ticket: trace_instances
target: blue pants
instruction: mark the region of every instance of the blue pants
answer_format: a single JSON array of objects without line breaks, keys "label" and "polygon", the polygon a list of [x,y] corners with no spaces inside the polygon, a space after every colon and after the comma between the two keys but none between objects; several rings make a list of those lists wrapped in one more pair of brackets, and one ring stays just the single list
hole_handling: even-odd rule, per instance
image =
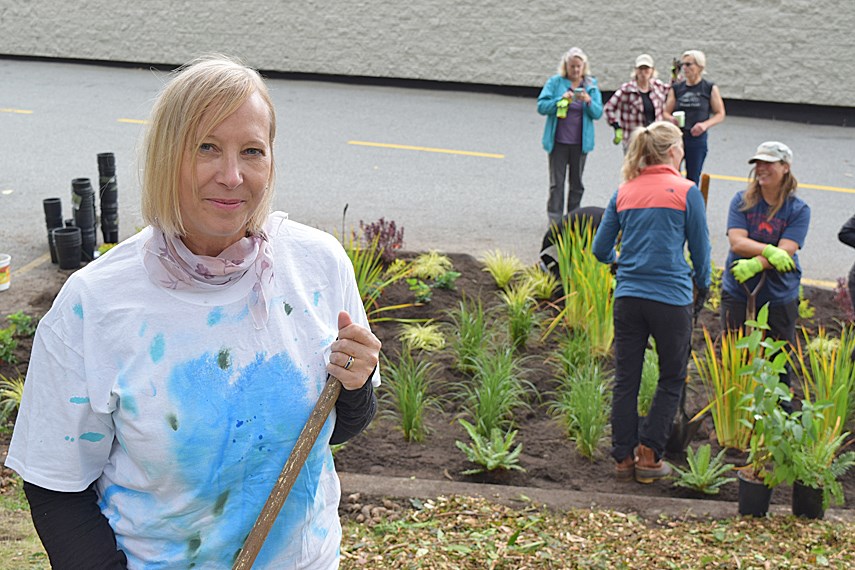
[{"label": "blue pants", "polygon": [[706,136],[696,138],[690,136],[684,135],[683,141],[684,143],[686,178],[692,180],[700,189],[700,178],[708,149]]},{"label": "blue pants", "polygon": [[[636,445],[640,443],[654,450],[658,457],[662,456],[685,383],[692,331],[692,305],[676,306],[641,298],[621,297],[615,300],[614,319],[615,382],[613,392],[611,421],[612,425],[612,457],[619,462],[632,454]],[[659,380],[651,407],[645,420],[639,425],[637,406],[644,356],[649,336],[653,336],[659,360]]]}]

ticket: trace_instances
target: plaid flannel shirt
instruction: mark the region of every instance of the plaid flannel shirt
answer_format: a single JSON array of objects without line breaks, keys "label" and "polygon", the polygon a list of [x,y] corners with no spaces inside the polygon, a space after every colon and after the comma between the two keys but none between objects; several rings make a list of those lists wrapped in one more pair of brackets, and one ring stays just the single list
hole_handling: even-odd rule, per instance
[{"label": "plaid flannel shirt", "polygon": [[[631,132],[638,127],[645,126],[644,110],[641,92],[638,88],[637,84],[634,80],[624,84],[613,94],[604,107],[604,113],[608,124],[613,126],[616,122],[624,131],[624,145],[628,144]],[[670,87],[670,83],[664,83],[658,79],[652,79],[650,83],[650,99],[653,104],[655,120],[661,120],[665,101]]]}]

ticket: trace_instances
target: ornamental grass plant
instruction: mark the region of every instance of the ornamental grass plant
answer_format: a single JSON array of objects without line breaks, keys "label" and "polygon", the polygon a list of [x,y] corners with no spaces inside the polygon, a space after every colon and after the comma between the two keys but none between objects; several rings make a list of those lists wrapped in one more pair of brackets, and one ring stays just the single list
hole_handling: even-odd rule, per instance
[{"label": "ornamental grass plant", "polygon": [[524,348],[533,329],[537,322],[536,303],[532,295],[532,290],[524,284],[517,283],[498,293],[504,305],[508,326],[508,334],[512,345],[516,350]]},{"label": "ornamental grass plant", "polygon": [[411,264],[400,260],[390,266],[391,271],[384,267],[382,257],[383,251],[379,248],[377,236],[366,246],[353,236],[348,242],[342,244],[353,266],[358,290],[370,323],[397,319],[390,317],[384,317],[384,313],[406,307],[413,304],[403,304],[388,306],[380,306],[379,300],[384,290],[391,285],[411,275]]},{"label": "ornamental grass plant", "polygon": [[550,406],[551,413],[560,418],[568,436],[574,442],[580,454],[593,461],[598,457],[600,445],[606,434],[609,423],[611,393],[608,380],[599,364],[593,362],[586,365],[577,367],[573,374],[563,378],[555,396],[555,400]]},{"label": "ornamental grass plant", "polygon": [[716,344],[708,331],[704,328],[705,352],[700,358],[693,350],[692,356],[710,404],[701,412],[711,411],[717,441],[720,446],[737,450],[745,450],[748,446],[751,435],[750,411],[744,406],[744,398],[753,393],[757,386],[755,377],[741,372],[751,363],[751,353],[747,348],[739,346],[744,338],[743,330],[723,332]]},{"label": "ornamental grass plant", "polygon": [[506,289],[513,280],[525,267],[518,257],[511,254],[506,254],[498,250],[494,250],[485,254],[482,261],[485,266],[483,270],[489,272],[496,284],[501,289]]},{"label": "ornamental grass plant", "polygon": [[517,413],[531,408],[529,401],[538,396],[534,386],[523,378],[524,364],[511,347],[501,346],[491,350],[485,350],[474,360],[473,367],[474,373],[471,379],[455,385],[455,391],[463,403],[464,414],[470,417],[479,434],[486,438],[491,438],[493,429],[498,429],[501,433],[505,433],[514,426]]},{"label": "ornamental grass plant", "polygon": [[430,321],[425,323],[406,323],[401,326],[398,338],[402,343],[403,346],[407,346],[415,350],[421,350],[427,352],[432,352],[440,350],[445,347],[446,339],[439,324]]},{"label": "ornamental grass plant", "polygon": [[594,231],[590,222],[587,218],[582,221],[566,225],[556,237],[556,246],[561,286],[564,294],[559,302],[563,302],[563,307],[547,328],[543,338],[547,337],[560,325],[576,330],[584,330],[590,341],[593,352],[600,357],[609,354],[614,337],[613,313],[614,303],[614,278],[608,266],[599,262],[591,251]]},{"label": "ornamental grass plant", "polygon": [[436,365],[426,360],[416,360],[409,345],[404,343],[398,362],[394,362],[384,356],[383,375],[383,388],[379,399],[386,404],[380,413],[394,418],[401,430],[406,441],[411,442],[422,442],[429,432],[426,420],[427,413],[432,410],[438,411],[440,407],[440,400],[432,395],[430,389],[436,369]]},{"label": "ornamental grass plant", "polygon": [[448,316],[452,324],[450,336],[450,347],[455,358],[454,367],[463,372],[470,373],[474,372],[475,363],[490,342],[491,335],[488,330],[487,315],[481,300],[468,298],[464,295],[454,310],[450,311]]},{"label": "ornamental grass plant", "polygon": [[835,436],[839,434],[852,418],[853,411],[852,407],[855,396],[855,364],[851,357],[855,348],[855,334],[850,324],[842,328],[839,338],[830,338],[825,328],[820,326],[816,337],[811,339],[806,329],[802,329],[804,343],[798,342],[795,353],[800,371],[802,387],[805,399],[814,404],[825,404],[821,411],[823,432],[837,425]]}]

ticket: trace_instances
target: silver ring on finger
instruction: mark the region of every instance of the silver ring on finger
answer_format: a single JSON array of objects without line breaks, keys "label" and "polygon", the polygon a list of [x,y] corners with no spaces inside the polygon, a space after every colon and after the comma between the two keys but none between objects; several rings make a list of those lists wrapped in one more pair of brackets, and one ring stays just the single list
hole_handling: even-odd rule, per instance
[{"label": "silver ring on finger", "polygon": [[345,363],[343,367],[345,370],[349,370],[351,367],[354,361],[354,357],[349,355],[348,358],[347,362]]}]

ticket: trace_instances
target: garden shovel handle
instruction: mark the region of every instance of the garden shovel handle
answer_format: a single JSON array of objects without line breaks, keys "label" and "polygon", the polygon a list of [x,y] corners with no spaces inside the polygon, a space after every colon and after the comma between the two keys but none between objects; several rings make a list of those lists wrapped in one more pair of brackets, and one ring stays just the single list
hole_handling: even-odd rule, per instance
[{"label": "garden shovel handle", "polygon": [[761,290],[765,283],[766,277],[766,272],[762,271],[760,274],[760,278],[754,288],[749,290],[747,285],[743,282],[741,287],[747,292],[746,313],[746,320],[755,320],[756,316],[756,298],[759,291]]},{"label": "garden shovel handle", "polygon": [[246,539],[233,565],[233,570],[250,570],[264,543],[319,434],[334,406],[341,390],[341,383],[329,374],[324,388],[301,433],[253,527]]}]

